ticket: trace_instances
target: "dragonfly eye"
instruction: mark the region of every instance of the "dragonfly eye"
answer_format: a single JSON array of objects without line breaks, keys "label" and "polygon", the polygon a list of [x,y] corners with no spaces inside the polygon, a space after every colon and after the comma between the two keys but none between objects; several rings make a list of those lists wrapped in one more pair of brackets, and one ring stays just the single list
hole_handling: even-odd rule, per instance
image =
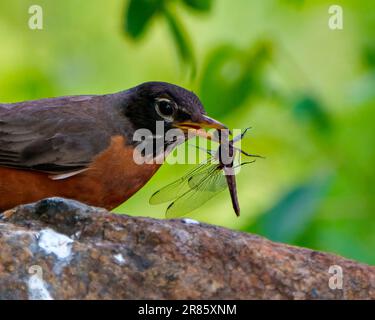
[{"label": "dragonfly eye", "polygon": [[156,112],[163,118],[169,121],[173,121],[176,109],[175,104],[171,101],[167,99],[163,98],[159,99],[158,99],[155,105]]}]

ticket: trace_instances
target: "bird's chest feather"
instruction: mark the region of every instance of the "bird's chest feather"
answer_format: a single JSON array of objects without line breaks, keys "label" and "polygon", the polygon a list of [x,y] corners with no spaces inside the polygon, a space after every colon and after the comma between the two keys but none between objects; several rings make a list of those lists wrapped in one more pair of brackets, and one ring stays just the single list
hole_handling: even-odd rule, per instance
[{"label": "bird's chest feather", "polygon": [[160,164],[151,163],[137,164],[135,160],[136,155],[133,146],[125,146],[123,137],[117,136],[112,139],[111,146],[105,151],[96,157],[86,174],[90,176],[92,175],[100,178],[104,183],[109,185],[113,188],[120,187],[134,187],[138,185],[142,185],[147,182],[160,166]]},{"label": "bird's chest feather", "polygon": [[101,194],[96,195],[108,208],[115,207],[122,203],[137,191],[150,179],[160,166],[160,164],[151,163],[137,164],[134,158],[134,147],[125,145],[123,137],[118,136],[113,138],[110,147],[95,158],[87,171],[72,178],[71,184],[75,179],[80,185],[84,184],[87,187],[92,187],[93,193],[97,192]]}]

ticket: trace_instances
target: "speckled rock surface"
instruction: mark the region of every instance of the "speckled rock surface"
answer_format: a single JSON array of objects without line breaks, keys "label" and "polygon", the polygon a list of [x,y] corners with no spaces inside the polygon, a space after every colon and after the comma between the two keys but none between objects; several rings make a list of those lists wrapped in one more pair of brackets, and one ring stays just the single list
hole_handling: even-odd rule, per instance
[{"label": "speckled rock surface", "polygon": [[[375,268],[333,255],[271,242],[259,236],[237,232],[188,220],[159,220],[110,214],[104,210],[87,206],[75,201],[53,198],[33,204],[21,206],[6,214],[13,214],[4,221],[0,221],[0,299],[363,299],[375,299]],[[342,289],[330,289],[329,282],[333,274],[329,273],[329,268],[334,265],[342,267]],[[335,285],[340,283],[331,279]]]}]

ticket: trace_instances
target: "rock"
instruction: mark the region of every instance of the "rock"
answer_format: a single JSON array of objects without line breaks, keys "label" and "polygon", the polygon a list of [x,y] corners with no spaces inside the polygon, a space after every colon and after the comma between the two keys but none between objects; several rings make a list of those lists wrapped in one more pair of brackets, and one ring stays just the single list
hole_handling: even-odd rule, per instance
[{"label": "rock", "polygon": [[[112,214],[102,209],[87,206],[75,201],[52,197],[33,204],[23,205],[5,213],[8,218],[0,222],[0,299],[375,299],[375,268],[334,255],[272,242],[261,237],[201,223],[189,219],[175,220],[161,220]],[[340,271],[342,271],[342,289],[330,289],[340,285]]]}]

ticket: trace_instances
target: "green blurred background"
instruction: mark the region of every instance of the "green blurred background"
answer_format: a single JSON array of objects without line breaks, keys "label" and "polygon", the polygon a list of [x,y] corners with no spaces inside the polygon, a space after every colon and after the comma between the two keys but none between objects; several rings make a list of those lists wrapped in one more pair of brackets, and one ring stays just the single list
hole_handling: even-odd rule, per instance
[{"label": "green blurred background", "polygon": [[[80,94],[101,94],[119,91],[149,80],[168,81],[194,90],[201,98],[209,114],[235,128],[254,127],[243,143],[244,150],[264,155],[266,159],[244,167],[237,179],[242,213],[240,218],[235,218],[228,193],[224,192],[191,214],[191,218],[239,230],[258,233],[274,240],[331,252],[372,264],[375,260],[374,138],[375,134],[375,5],[373,1],[334,1],[272,0],[266,1],[228,0],[81,0],[50,1],[2,0],[0,4],[0,102],[12,102],[45,97]],[[184,174],[191,166],[165,164],[143,189],[115,211],[121,213],[163,218],[166,206],[151,207],[147,201],[154,191]],[[328,26],[328,7],[333,4],[342,5],[344,12],[344,30],[331,30]],[[29,5],[38,4],[43,8],[44,30],[28,29]]]}]

